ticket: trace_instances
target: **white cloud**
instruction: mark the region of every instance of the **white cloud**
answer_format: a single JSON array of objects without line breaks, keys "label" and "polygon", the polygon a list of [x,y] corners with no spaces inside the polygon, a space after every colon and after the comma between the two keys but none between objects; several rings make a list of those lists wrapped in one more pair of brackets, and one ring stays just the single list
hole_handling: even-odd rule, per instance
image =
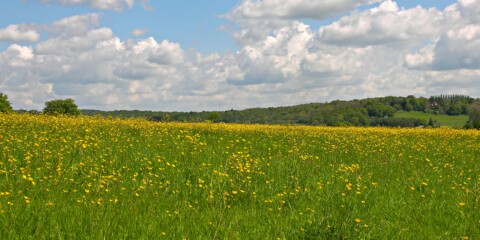
[{"label": "white cloud", "polygon": [[276,0],[245,0],[237,7],[227,15],[231,18],[241,18],[258,19],[265,18],[270,19],[274,18],[287,19],[307,18],[320,20],[333,17],[337,14],[350,11],[361,5],[369,3],[378,2],[379,0],[374,1],[368,0],[325,0],[321,1],[303,0],[292,0],[288,1]]},{"label": "white cloud", "polygon": [[459,0],[458,3],[458,7],[466,19],[467,19],[474,23],[479,23],[480,21],[480,1],[476,0]]},{"label": "white cloud", "polygon": [[120,11],[126,8],[132,8],[135,2],[134,0],[36,0],[42,3],[50,4],[52,3],[67,6],[85,5],[96,9],[105,10],[109,10]]},{"label": "white cloud", "polygon": [[46,28],[52,36],[57,37],[62,35],[68,37],[77,35],[81,36],[92,29],[99,26],[100,21],[101,17],[101,14],[94,13],[90,14],[79,15],[68,17],[54,22]]},{"label": "white cloud", "polygon": [[137,43],[132,47],[132,51],[134,55],[141,58],[145,58],[148,62],[163,65],[176,64],[184,62],[184,54],[183,50],[179,44],[171,42],[167,40],[162,41],[160,44],[156,42],[154,38],[151,37],[147,39]]},{"label": "white cloud", "polygon": [[441,34],[438,34],[437,38],[430,44],[413,53],[406,55],[405,60],[405,66],[411,69],[422,70],[448,71],[462,69],[480,69],[480,6],[480,0],[460,0],[455,4],[450,6],[443,12],[447,15],[452,16],[453,22],[457,23],[443,28]]},{"label": "white cloud", "polygon": [[[18,68],[27,67],[29,66],[29,62],[34,59],[34,55],[33,51],[31,47],[22,46],[15,44],[8,46],[8,48],[4,52],[0,54],[0,62],[13,68]],[[14,69],[10,69],[8,70],[12,70]],[[13,75],[14,71],[12,71]]]},{"label": "white cloud", "polygon": [[111,29],[105,28],[98,29],[94,29],[87,32],[82,35],[68,36],[63,36],[49,39],[43,42],[38,43],[35,48],[37,52],[47,55],[55,55],[53,54],[62,55],[76,53],[81,53],[90,50],[96,46],[98,42],[111,39],[113,36]]},{"label": "white cloud", "polygon": [[135,29],[133,30],[132,30],[131,34],[134,36],[141,36],[146,34],[147,32],[147,30],[145,29]]},{"label": "white cloud", "polygon": [[434,8],[429,9],[425,9],[419,6],[409,9],[400,9],[396,3],[389,0],[384,2],[378,7],[365,11],[353,13],[352,15],[344,17],[337,21],[329,25],[320,28],[319,33],[321,40],[327,43],[337,45],[353,45],[362,46],[382,44],[409,43],[418,41],[422,39],[428,39],[437,36],[441,32],[443,28],[455,23],[452,19],[442,12]]},{"label": "white cloud", "polygon": [[35,30],[28,26],[24,25],[10,25],[5,28],[1,29],[0,30],[0,41],[17,42],[35,42],[39,40],[40,36]]},{"label": "white cloud", "polygon": [[381,1],[382,0],[326,0],[322,1],[302,0],[283,1],[279,0],[244,0],[241,4],[231,11],[223,16],[224,17],[234,22],[239,28],[234,34],[235,40],[244,45],[251,44],[260,41],[274,32],[274,30],[286,27],[291,26],[293,22],[299,19],[311,19],[320,20],[327,19],[352,10],[359,6]]},{"label": "white cloud", "polygon": [[474,25],[471,24],[455,30],[450,30],[445,34],[442,35],[433,45],[425,47],[417,53],[407,55],[405,60],[408,67],[415,69],[450,70],[455,69],[480,69],[480,24]]},{"label": "white cloud", "polygon": [[243,85],[266,83],[275,83],[282,82],[288,79],[293,79],[298,76],[300,69],[300,64],[306,53],[308,45],[312,38],[312,34],[307,25],[297,22],[288,27],[285,27],[275,31],[274,35],[268,37],[254,45],[250,45],[246,46],[238,53],[237,58],[238,66],[240,72],[231,77],[228,82],[232,84]]}]

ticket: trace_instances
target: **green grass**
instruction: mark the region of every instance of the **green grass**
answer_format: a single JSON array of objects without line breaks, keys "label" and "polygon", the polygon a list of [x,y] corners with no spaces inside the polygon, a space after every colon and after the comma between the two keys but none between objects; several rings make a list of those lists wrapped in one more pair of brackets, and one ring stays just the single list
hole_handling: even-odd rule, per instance
[{"label": "green grass", "polygon": [[480,238],[480,175],[480,132],[450,129],[327,128],[323,127],[160,123],[137,120],[100,119],[83,117],[71,118],[0,114],[0,239],[291,239],[443,239]]},{"label": "green grass", "polygon": [[400,112],[396,112],[394,117],[399,118],[415,118],[424,119],[428,122],[430,118],[437,121],[443,126],[448,126],[457,128],[461,128],[464,127],[469,118],[468,115],[460,115],[456,116],[442,115],[431,114],[422,112],[418,112],[412,111],[413,112],[398,111]]}]

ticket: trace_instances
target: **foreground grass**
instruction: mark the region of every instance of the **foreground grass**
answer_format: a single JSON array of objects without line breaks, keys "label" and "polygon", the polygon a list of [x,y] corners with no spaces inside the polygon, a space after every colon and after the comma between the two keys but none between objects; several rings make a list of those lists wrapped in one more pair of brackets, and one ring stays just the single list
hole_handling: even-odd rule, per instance
[{"label": "foreground grass", "polygon": [[430,118],[438,122],[443,126],[448,126],[458,128],[463,128],[468,120],[469,119],[468,115],[460,115],[456,116],[442,115],[431,114],[422,112],[416,112],[414,111],[410,112],[400,111],[395,113],[395,117],[398,118],[417,118],[426,120],[427,122],[431,119]]},{"label": "foreground grass", "polygon": [[0,115],[0,239],[58,238],[111,239],[326,239],[441,239],[480,238],[479,180],[480,132],[474,131],[431,129],[335,128],[246,125],[155,123],[139,120],[124,120],[92,118],[52,118],[41,116],[15,115]]}]

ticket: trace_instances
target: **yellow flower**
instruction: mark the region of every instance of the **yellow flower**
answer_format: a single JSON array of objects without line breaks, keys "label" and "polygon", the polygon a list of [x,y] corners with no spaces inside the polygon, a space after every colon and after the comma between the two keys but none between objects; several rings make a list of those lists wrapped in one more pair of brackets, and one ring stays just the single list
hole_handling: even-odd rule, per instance
[{"label": "yellow flower", "polygon": [[465,206],[465,203],[464,202],[460,202],[459,204],[461,207]]},{"label": "yellow flower", "polygon": [[356,223],[360,223],[362,220],[358,218],[356,219],[355,220]]}]

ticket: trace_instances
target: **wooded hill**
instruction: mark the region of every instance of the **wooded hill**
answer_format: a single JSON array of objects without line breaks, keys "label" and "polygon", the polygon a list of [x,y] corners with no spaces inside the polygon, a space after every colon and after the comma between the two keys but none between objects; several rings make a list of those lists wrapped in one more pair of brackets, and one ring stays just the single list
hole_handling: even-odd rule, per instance
[{"label": "wooded hill", "polygon": [[241,110],[232,110],[217,112],[163,112],[128,110],[107,111],[89,110],[80,110],[84,115],[97,115],[126,118],[137,117],[147,118],[153,121],[202,122],[207,121],[231,123],[289,124],[343,126],[390,126],[407,127],[428,126],[437,127],[441,125],[433,119],[427,120],[420,118],[409,118],[395,117],[395,113],[399,111],[408,112],[421,112],[438,115],[468,115],[469,108],[476,100],[468,96],[462,95],[441,95],[428,98],[411,96],[405,97],[392,97],[394,96],[345,101],[334,101],[326,103],[312,103],[293,106],[262,108],[256,108]]}]

